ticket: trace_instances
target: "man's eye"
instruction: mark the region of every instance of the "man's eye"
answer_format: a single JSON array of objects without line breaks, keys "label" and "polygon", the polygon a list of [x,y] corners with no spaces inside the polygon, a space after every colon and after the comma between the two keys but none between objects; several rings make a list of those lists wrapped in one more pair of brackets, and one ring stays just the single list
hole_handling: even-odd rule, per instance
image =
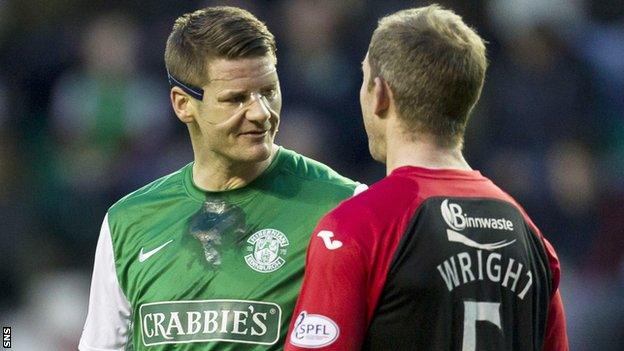
[{"label": "man's eye", "polygon": [[276,96],[277,90],[275,89],[266,89],[268,90],[264,90],[262,93],[263,96],[268,99],[272,99]]},{"label": "man's eye", "polygon": [[243,95],[237,95],[225,100],[230,103],[234,103],[236,104],[244,102],[246,99],[247,98]]}]

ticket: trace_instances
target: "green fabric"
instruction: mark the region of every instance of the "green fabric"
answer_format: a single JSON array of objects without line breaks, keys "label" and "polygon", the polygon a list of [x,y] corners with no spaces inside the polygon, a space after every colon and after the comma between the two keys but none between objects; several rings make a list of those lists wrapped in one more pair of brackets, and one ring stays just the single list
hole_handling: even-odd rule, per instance
[{"label": "green fabric", "polygon": [[[119,283],[133,310],[133,344],[135,350],[277,350],[282,348],[302,278],[306,250],[310,235],[320,217],[353,193],[357,183],[341,176],[325,166],[281,147],[273,162],[263,174],[246,187],[226,192],[205,192],[193,185],[191,164],[134,192],[122,199],[109,209],[109,222]],[[164,246],[140,263],[138,258],[142,248],[144,255]]]}]

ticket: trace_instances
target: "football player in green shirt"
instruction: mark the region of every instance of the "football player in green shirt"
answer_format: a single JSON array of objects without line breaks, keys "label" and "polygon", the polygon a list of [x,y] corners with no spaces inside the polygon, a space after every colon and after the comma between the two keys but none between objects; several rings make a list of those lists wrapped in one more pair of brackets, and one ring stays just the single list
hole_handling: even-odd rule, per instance
[{"label": "football player in green shirt", "polygon": [[80,351],[131,350],[278,350],[283,344],[302,278],[305,254],[310,234],[320,217],[362,187],[325,166],[274,144],[280,116],[281,96],[277,73],[274,38],[263,23],[246,11],[230,7],[211,7],[177,18],[167,42],[165,60],[171,85],[170,96],[175,115],[188,127],[194,153],[194,162],[124,197],[110,208],[104,219],[96,251],[88,314],[79,347]]}]

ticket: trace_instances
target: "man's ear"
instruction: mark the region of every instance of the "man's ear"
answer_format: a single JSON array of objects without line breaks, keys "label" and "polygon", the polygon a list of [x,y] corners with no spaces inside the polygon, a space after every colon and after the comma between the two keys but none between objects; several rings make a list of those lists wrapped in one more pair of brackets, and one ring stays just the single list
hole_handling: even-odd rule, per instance
[{"label": "man's ear", "polygon": [[197,105],[193,102],[191,97],[180,88],[175,86],[170,89],[170,99],[175,113],[178,118],[184,123],[192,123],[197,115]]},{"label": "man's ear", "polygon": [[387,111],[390,105],[391,93],[389,86],[384,79],[380,77],[376,77],[374,80],[374,114],[380,117],[385,117]]}]

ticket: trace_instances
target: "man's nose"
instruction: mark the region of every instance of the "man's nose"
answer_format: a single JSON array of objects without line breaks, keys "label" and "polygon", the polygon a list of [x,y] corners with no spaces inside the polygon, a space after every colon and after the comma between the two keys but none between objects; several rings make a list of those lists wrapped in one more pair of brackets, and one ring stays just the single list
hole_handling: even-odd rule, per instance
[{"label": "man's nose", "polygon": [[248,109],[246,112],[247,119],[255,121],[265,121],[271,117],[271,112],[268,103],[264,97],[260,94],[252,94],[252,100]]}]

